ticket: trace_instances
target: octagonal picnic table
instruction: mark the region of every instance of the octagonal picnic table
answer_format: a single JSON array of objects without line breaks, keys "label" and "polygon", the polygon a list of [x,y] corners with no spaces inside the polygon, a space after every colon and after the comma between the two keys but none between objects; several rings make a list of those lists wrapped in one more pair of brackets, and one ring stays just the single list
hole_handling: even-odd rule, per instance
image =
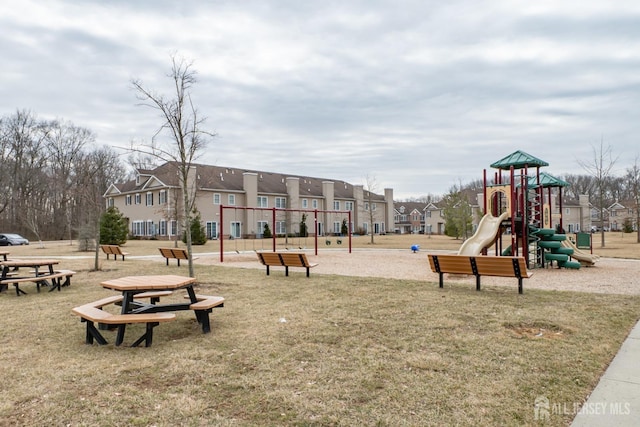
[{"label": "octagonal picnic table", "polygon": [[[121,314],[137,313],[151,313],[166,312],[184,310],[189,310],[192,303],[198,302],[193,286],[196,282],[196,278],[174,275],[148,275],[144,276],[129,276],[105,281],[100,284],[104,288],[122,292],[123,296]],[[167,290],[177,290],[180,289],[186,289],[189,297],[188,302],[163,304],[159,303],[145,303],[141,301],[134,301],[135,295],[140,293]],[[116,340],[116,345],[123,342],[126,324],[118,325],[118,334]],[[201,324],[202,322],[196,311],[196,317]]]}]

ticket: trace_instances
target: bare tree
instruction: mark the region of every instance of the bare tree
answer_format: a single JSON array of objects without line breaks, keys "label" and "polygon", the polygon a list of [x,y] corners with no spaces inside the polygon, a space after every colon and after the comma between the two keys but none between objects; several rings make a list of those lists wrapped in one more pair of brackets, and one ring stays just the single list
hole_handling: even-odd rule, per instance
[{"label": "bare tree", "polygon": [[77,212],[75,216],[80,235],[93,236],[95,245],[93,249],[94,253],[94,269],[99,271],[99,252],[100,228],[99,224],[101,216],[106,209],[105,201],[103,197],[107,189],[107,184],[124,175],[124,169],[116,152],[108,147],[103,147],[77,157],[75,164],[78,171],[75,177],[77,181],[79,190],[72,201],[73,207]]},{"label": "bare tree", "polygon": [[370,242],[373,246],[374,242],[374,225],[376,209],[376,205],[374,195],[374,193],[377,189],[377,182],[374,176],[367,175],[365,179],[365,211],[368,212],[370,230],[369,230],[371,238],[370,237]]},{"label": "bare tree", "polygon": [[634,208],[636,216],[637,243],[640,243],[640,166],[639,162],[640,160],[638,156],[636,156],[634,163],[631,167],[627,168],[626,173],[626,177],[627,185],[629,189],[630,195],[633,200],[635,204]]},{"label": "bare tree", "polygon": [[602,139],[598,148],[592,146],[593,157],[590,162],[577,161],[581,167],[586,171],[594,178],[594,182],[596,193],[596,206],[599,210],[601,225],[601,247],[605,248],[605,239],[604,224],[606,204],[606,194],[608,184],[612,175],[613,168],[617,160],[613,155],[611,146],[609,145],[605,148]]},{"label": "bare tree", "polygon": [[46,154],[48,159],[50,178],[49,192],[52,198],[52,229],[58,233],[56,239],[62,238],[66,235],[72,241],[72,222],[71,201],[76,193],[77,180],[74,179],[74,175],[79,172],[77,160],[84,155],[84,148],[95,141],[95,135],[87,129],[75,126],[70,123],[55,121],[50,124],[50,129],[46,136],[45,141]]},{"label": "bare tree", "polygon": [[162,119],[162,124],[153,136],[150,144],[131,146],[132,151],[148,155],[176,165],[180,185],[182,193],[182,208],[185,221],[183,228],[186,235],[189,271],[190,276],[194,277],[191,237],[189,222],[192,209],[195,201],[196,177],[191,175],[191,168],[200,151],[204,149],[210,137],[216,135],[203,129],[206,118],[200,116],[191,98],[191,90],[196,81],[196,72],[192,69],[192,62],[187,62],[183,59],[177,59],[175,55],[171,56],[172,68],[169,76],[172,80],[175,93],[168,97],[146,88],[141,81],[136,79],[132,80],[132,85],[143,105],[158,111]]}]

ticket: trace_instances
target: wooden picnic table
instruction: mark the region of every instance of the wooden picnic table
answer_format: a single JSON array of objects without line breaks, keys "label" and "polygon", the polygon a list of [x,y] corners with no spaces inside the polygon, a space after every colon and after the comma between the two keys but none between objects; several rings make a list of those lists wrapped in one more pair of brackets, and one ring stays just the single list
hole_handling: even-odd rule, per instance
[{"label": "wooden picnic table", "polygon": [[[191,303],[197,303],[198,299],[193,288],[196,278],[174,275],[151,275],[147,276],[130,276],[104,281],[100,285],[105,288],[121,292],[123,296],[121,314],[145,313],[154,313],[184,310],[190,310]],[[159,303],[145,303],[138,300],[134,301],[135,295],[145,292],[149,292],[165,290],[177,290],[179,289],[186,289],[188,296],[188,302],[163,304]],[[123,341],[126,328],[126,324],[118,325],[118,332],[115,345],[119,345]],[[196,312],[196,316],[199,322],[204,325],[199,316],[199,312]]]},{"label": "wooden picnic table", "polygon": [[[21,274],[19,278],[30,278],[34,279],[40,276],[54,275],[55,271],[53,266],[59,264],[59,261],[55,259],[15,259],[13,260],[6,260],[0,261],[0,266],[2,270],[0,277],[0,290],[5,290],[7,285],[1,283],[8,277],[11,272],[15,272],[22,268],[32,268],[34,272],[29,272],[29,274]],[[41,279],[43,280],[33,280],[37,285],[38,292],[39,292],[41,284],[48,285],[46,278]],[[27,294],[16,286],[16,291],[19,296],[20,293]],[[42,271],[42,269],[46,269],[46,271]]]}]

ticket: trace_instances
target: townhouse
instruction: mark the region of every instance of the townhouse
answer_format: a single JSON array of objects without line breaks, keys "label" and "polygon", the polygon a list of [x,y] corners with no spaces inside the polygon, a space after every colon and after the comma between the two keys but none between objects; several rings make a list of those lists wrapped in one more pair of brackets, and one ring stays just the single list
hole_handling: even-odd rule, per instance
[{"label": "townhouse", "polygon": [[[303,221],[310,236],[317,231],[319,235],[340,234],[343,223],[348,223],[352,233],[363,234],[381,234],[394,229],[393,190],[389,188],[384,189],[384,194],[371,193],[361,185],[350,184],[344,181],[245,169],[198,164],[193,164],[189,171],[188,187],[192,193],[195,207],[200,213],[208,238],[261,238],[267,225],[272,233],[291,236],[299,235]],[[171,239],[182,234],[182,207],[183,199],[178,178],[178,165],[172,161],[151,170],[138,169],[133,180],[110,185],[104,196],[108,206],[116,206],[128,221],[131,236],[139,238]]]}]

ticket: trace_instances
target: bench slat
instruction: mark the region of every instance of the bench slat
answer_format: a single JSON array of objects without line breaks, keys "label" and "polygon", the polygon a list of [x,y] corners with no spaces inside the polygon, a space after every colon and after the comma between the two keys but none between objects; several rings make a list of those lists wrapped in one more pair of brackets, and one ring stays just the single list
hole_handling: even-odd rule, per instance
[{"label": "bench slat", "polygon": [[289,252],[258,252],[257,255],[261,263],[266,266],[267,276],[270,272],[269,266],[281,266],[285,267],[285,275],[288,276],[288,271],[289,267],[298,267],[305,268],[307,277],[310,275],[310,269],[318,265],[317,263],[310,263],[307,258],[305,253]]},{"label": "bench slat", "polygon": [[151,346],[153,334],[153,328],[160,323],[167,322],[177,319],[175,313],[169,313],[165,312],[153,313],[113,314],[99,308],[122,300],[122,296],[112,296],[90,303],[79,306],[72,309],[72,313],[81,317],[81,321],[86,322],[86,344],[92,344],[95,339],[101,345],[107,344],[106,340],[94,325],[95,322],[110,325],[120,325],[120,330],[116,341],[116,345],[120,345],[123,337],[124,325],[135,323],[146,323],[146,329],[144,334],[131,345],[134,347],[144,341],[147,347]]},{"label": "bench slat", "polygon": [[[169,259],[177,259],[177,265],[180,266],[180,260],[187,260],[189,259],[187,250],[182,248],[158,248],[161,254],[166,260],[166,265],[169,265]],[[196,258],[192,258],[195,260]]]},{"label": "bench slat", "polygon": [[451,254],[441,255],[429,254],[428,257],[430,266],[432,271],[439,274],[439,287],[443,288],[443,276],[445,273],[474,275],[476,278],[476,289],[480,291],[480,276],[510,277],[518,278],[518,291],[522,295],[522,280],[531,277],[533,273],[527,271],[526,263],[523,257],[501,256],[475,256],[455,255]]},{"label": "bench slat", "polygon": [[121,250],[120,246],[116,245],[100,245],[101,248],[103,252],[107,255],[107,259],[109,259],[109,255],[114,255],[114,260],[117,260],[117,256],[119,255],[121,256],[123,261],[124,261],[126,255],[130,254]]}]

